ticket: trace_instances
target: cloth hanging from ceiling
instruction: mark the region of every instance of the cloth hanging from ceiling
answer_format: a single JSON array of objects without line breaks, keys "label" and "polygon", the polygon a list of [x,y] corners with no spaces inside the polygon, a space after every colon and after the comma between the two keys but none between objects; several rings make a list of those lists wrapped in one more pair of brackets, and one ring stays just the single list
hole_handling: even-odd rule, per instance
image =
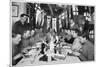
[{"label": "cloth hanging from ceiling", "polygon": [[47,16],[47,29],[48,31],[51,27],[51,16]]},{"label": "cloth hanging from ceiling", "polygon": [[39,8],[36,12],[36,23],[37,27],[39,27],[43,26],[44,22],[44,17],[46,14],[43,10],[39,10]]},{"label": "cloth hanging from ceiling", "polygon": [[56,32],[57,32],[56,23],[57,18],[56,20],[56,18],[52,18],[52,29]]},{"label": "cloth hanging from ceiling", "polygon": [[39,20],[37,19],[39,19],[39,15],[41,12],[38,8],[36,11],[36,26]]}]

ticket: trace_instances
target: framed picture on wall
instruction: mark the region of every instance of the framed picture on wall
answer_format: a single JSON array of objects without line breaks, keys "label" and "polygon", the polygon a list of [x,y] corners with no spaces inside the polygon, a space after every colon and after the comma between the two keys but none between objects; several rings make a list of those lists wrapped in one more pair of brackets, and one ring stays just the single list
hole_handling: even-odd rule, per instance
[{"label": "framed picture on wall", "polygon": [[18,17],[18,12],[19,6],[17,5],[12,5],[12,17]]}]

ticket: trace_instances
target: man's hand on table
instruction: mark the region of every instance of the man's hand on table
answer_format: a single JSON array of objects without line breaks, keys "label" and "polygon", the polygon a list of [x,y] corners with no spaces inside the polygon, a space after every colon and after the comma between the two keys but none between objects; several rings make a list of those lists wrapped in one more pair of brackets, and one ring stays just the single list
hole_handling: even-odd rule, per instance
[{"label": "man's hand on table", "polygon": [[14,56],[13,60],[17,60],[18,58],[22,57],[22,54],[18,53],[20,54],[18,54],[15,56]]},{"label": "man's hand on table", "polygon": [[73,55],[78,56],[82,55],[78,52],[73,52]]}]

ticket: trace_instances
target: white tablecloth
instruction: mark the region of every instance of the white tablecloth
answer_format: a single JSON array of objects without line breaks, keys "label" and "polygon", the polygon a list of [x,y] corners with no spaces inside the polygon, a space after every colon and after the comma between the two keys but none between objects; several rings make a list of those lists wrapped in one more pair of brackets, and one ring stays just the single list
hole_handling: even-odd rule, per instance
[{"label": "white tablecloth", "polygon": [[32,56],[31,58],[24,58],[14,67],[21,67],[29,65],[38,65],[51,64],[60,64],[65,63],[63,64],[68,63],[77,63],[81,62],[79,58],[74,56],[67,56],[65,60],[61,60],[57,61],[47,62],[39,61],[39,57],[36,58],[34,62],[32,62],[33,60]]}]

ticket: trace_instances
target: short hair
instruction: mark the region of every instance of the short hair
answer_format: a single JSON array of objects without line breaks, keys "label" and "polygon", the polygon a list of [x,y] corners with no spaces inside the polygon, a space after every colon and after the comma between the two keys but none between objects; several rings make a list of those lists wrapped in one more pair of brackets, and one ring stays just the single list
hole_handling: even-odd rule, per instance
[{"label": "short hair", "polygon": [[16,35],[15,33],[12,33],[12,36],[13,38],[17,36]]},{"label": "short hair", "polygon": [[18,34],[12,33],[12,38],[14,38],[18,35],[22,35],[20,34]]},{"label": "short hair", "polygon": [[24,17],[25,16],[30,17],[26,14],[21,14],[20,17]]}]

